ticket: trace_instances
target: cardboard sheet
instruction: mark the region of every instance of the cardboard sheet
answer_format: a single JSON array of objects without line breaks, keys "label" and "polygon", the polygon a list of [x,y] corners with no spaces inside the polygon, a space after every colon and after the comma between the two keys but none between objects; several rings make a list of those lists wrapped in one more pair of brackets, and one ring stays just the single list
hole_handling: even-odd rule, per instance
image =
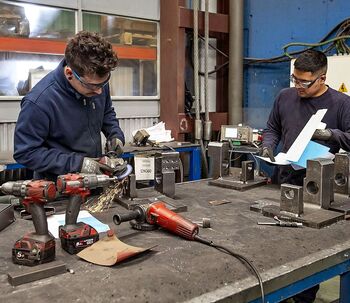
[{"label": "cardboard sheet", "polygon": [[121,241],[113,234],[112,236],[106,236],[105,238],[101,239],[89,247],[76,254],[81,258],[91,263],[104,266],[112,266],[126,259],[134,256],[151,249],[155,247],[155,246],[148,248],[143,248],[132,246],[126,244]]}]

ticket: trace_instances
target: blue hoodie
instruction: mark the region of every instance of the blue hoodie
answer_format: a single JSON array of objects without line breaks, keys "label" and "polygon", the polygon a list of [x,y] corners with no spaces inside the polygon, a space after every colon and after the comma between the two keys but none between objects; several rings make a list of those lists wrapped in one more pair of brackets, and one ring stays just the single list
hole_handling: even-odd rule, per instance
[{"label": "blue hoodie", "polygon": [[14,158],[19,163],[34,171],[35,178],[45,178],[54,180],[57,175],[80,171],[84,157],[101,157],[102,153],[101,140],[101,130],[107,139],[117,137],[125,144],[124,135],[119,125],[111,100],[108,85],[103,88],[102,94],[92,97],[86,97],[78,93],[70,84],[64,75],[65,60],[63,60],[58,67],[47,75],[22,99],[20,112],[15,131],[14,144]]}]

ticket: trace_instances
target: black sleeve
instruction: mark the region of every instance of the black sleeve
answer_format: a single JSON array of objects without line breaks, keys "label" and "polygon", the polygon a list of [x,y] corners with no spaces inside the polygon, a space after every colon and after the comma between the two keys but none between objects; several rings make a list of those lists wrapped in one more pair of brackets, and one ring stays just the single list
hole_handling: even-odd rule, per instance
[{"label": "black sleeve", "polygon": [[338,118],[338,129],[331,129],[333,136],[332,134],[331,142],[336,142],[340,147],[341,148],[348,152],[350,152],[350,97],[349,100],[345,100],[339,110],[337,120]]},{"label": "black sleeve", "polygon": [[270,147],[273,149],[275,149],[279,142],[281,138],[281,120],[279,110],[279,105],[280,97],[280,93],[276,98],[271,112],[270,113],[267,123],[267,127],[264,129],[263,136],[263,144],[261,144],[265,147]]}]

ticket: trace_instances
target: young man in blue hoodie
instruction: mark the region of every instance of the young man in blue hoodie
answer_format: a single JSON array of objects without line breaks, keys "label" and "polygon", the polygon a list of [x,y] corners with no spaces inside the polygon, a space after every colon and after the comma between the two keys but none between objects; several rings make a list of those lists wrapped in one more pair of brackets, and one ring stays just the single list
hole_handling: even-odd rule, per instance
[{"label": "young man in blue hoodie", "polygon": [[71,172],[100,173],[100,164],[91,158],[98,158],[102,156],[101,137],[101,130],[107,139],[106,151],[116,151],[120,156],[125,140],[124,135],[120,127],[113,108],[108,84],[111,74],[118,64],[118,59],[112,48],[112,45],[98,34],[82,31],[69,40],[65,52],[65,57],[60,63],[57,68],[44,77],[22,100],[20,114],[16,125],[14,143],[14,158],[19,163],[34,171],[34,177],[55,180],[58,175]]}]

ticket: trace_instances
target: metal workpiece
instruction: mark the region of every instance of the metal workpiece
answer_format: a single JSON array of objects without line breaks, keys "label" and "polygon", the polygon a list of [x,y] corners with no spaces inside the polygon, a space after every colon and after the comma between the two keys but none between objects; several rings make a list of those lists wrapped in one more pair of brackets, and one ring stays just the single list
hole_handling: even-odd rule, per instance
[{"label": "metal workpiece", "polygon": [[308,203],[315,204],[319,206],[324,209],[329,209],[331,203],[334,199],[333,185],[334,181],[334,164],[332,160],[328,159],[318,158],[319,159],[307,160],[306,178],[304,178],[303,195],[303,199],[304,203]]},{"label": "metal workpiece", "polygon": [[212,185],[230,189],[243,191],[254,188],[259,186],[266,185],[266,178],[258,177],[255,178],[254,173],[254,161],[243,161],[240,173],[240,177],[234,176],[226,176],[222,178],[218,178],[213,180],[209,180],[209,185]]},{"label": "metal workpiece", "polygon": [[133,199],[137,197],[136,179],[136,175],[134,174],[130,174],[128,177],[128,181],[126,191],[126,196],[131,199]]},{"label": "metal workpiece", "polygon": [[249,160],[247,161],[243,161],[242,164],[242,168],[240,176],[240,180],[244,182],[245,182],[249,181],[254,180],[254,161]]},{"label": "metal workpiece", "polygon": [[229,158],[229,143],[227,142],[210,142],[208,146],[208,155],[210,158],[210,165],[211,177],[214,179],[229,175],[229,169],[230,165]]},{"label": "metal workpiece", "polygon": [[15,221],[14,210],[14,206],[10,204],[0,204],[0,231],[4,229],[9,225]]},{"label": "metal workpiece", "polygon": [[295,185],[289,184],[281,184],[281,192],[280,211],[291,213],[297,215],[301,215],[303,212],[303,188],[304,187]]},{"label": "metal workpiece", "polygon": [[334,192],[336,193],[345,194],[349,195],[350,191],[349,190],[350,162],[350,153],[337,153],[336,155],[335,153],[334,166]]},{"label": "metal workpiece", "polygon": [[162,153],[157,153],[155,156],[155,190],[160,192],[169,197],[174,198],[175,196],[175,170],[178,170],[180,168],[179,157],[179,152],[164,152]]},{"label": "metal workpiece", "polygon": [[173,151],[175,152],[168,152],[156,153],[155,156],[155,173],[170,171],[174,171],[180,169],[180,167],[179,152]]},{"label": "metal workpiece", "polygon": [[175,172],[173,171],[168,171],[162,173],[156,174],[155,179],[155,190],[169,197],[174,198],[175,196]]},{"label": "metal workpiece", "polygon": [[15,272],[8,273],[8,281],[12,286],[16,286],[27,283],[46,278],[60,274],[66,273],[67,271],[66,264],[61,261],[55,261],[48,263],[39,265],[35,267],[26,268],[22,268]]}]

